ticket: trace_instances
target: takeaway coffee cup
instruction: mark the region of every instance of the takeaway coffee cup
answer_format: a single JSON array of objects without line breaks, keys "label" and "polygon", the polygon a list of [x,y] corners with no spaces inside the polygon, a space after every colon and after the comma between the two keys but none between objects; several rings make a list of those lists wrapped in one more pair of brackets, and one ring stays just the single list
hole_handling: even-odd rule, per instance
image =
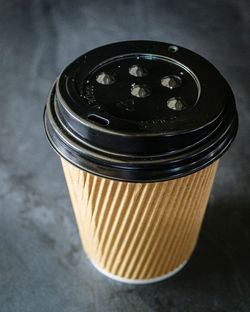
[{"label": "takeaway coffee cup", "polygon": [[196,243],[216,171],[219,159],[228,148],[236,135],[238,124],[234,97],[228,84],[215,67],[202,57],[184,48],[165,43],[149,41],[129,41],[107,45],[93,50],[81,56],[68,66],[56,80],[49,95],[44,115],[44,123],[47,136],[53,148],[60,155],[81,238],[86,254],[97,269],[111,278],[130,283],[148,283],[162,280],[179,271],[189,259]]}]

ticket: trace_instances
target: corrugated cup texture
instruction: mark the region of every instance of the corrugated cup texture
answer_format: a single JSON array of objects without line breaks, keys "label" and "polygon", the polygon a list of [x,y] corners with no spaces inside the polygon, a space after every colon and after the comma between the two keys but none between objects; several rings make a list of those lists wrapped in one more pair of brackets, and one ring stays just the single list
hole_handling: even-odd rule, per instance
[{"label": "corrugated cup texture", "polygon": [[218,160],[204,169],[185,177],[158,183],[131,183],[116,181],[96,176],[79,169],[68,162],[62,159],[62,163],[75,214],[83,246],[89,258],[102,269],[118,277],[134,280],[156,278],[171,272],[187,260],[191,255],[196,243],[217,168]]}]

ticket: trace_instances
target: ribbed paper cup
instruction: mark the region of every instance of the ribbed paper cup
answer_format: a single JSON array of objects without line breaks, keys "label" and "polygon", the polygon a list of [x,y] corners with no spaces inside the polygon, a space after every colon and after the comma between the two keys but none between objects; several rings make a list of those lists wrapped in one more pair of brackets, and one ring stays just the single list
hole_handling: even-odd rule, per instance
[{"label": "ribbed paper cup", "polygon": [[76,167],[62,158],[62,163],[79,231],[84,248],[88,256],[95,266],[104,273],[114,278],[135,283],[156,281],[164,278],[183,267],[191,255],[196,243],[217,167],[217,161],[204,169],[185,177],[168,181],[155,183],[129,183],[107,179],[90,174]]},{"label": "ribbed paper cup", "polygon": [[189,258],[195,246],[205,211],[219,159],[228,148],[236,135],[238,123],[234,97],[228,84],[218,71],[202,57],[186,49],[165,43],[144,41],[132,41],[108,45],[91,51],[78,58],[65,69],[55,82],[49,95],[44,114],[44,123],[47,136],[53,148],[60,155],[82,242],[87,255],[98,270],[110,277],[124,282],[143,283],[158,281],[170,276],[182,268]]}]

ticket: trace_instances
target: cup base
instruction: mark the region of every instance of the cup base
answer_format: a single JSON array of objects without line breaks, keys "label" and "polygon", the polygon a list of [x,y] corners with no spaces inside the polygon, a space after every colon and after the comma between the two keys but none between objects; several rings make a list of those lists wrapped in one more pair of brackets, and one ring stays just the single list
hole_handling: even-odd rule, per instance
[{"label": "cup base", "polygon": [[160,282],[171,277],[172,276],[176,274],[183,269],[183,267],[187,264],[188,260],[185,261],[175,269],[172,271],[168,273],[154,278],[144,279],[130,279],[121,277],[110,273],[96,264],[96,263],[91,260],[90,261],[95,268],[101,273],[107,277],[116,281],[123,283],[139,285],[143,285]]}]

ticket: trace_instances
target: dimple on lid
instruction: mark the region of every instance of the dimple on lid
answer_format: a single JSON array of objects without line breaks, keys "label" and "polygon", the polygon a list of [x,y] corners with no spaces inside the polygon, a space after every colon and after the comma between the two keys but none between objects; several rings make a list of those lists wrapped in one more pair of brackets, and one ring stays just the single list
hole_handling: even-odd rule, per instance
[{"label": "dimple on lid", "polygon": [[166,180],[184,176],[204,168],[221,156],[231,144],[237,132],[238,120],[234,97],[229,85],[215,67],[205,59],[190,50],[166,43],[150,41],[126,41],[107,45],[93,50],[81,56],[68,66],[56,80],[50,92],[44,114],[44,123],[47,136],[51,144],[58,154],[80,168],[97,175],[118,180],[136,182],[149,182]]}]

